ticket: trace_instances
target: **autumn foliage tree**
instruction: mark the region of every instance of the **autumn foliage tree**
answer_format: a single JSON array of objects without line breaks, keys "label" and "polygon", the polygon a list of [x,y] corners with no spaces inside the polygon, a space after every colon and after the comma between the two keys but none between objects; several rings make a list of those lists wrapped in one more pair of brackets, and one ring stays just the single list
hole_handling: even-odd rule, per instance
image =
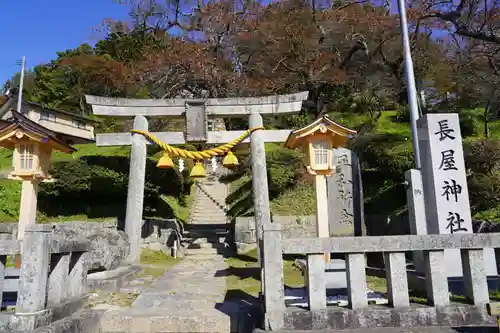
[{"label": "autumn foliage tree", "polygon": [[[191,1],[138,0],[118,1],[130,9],[129,21],[105,21],[103,38],[93,47],[84,44],[76,49],[58,53],[57,60],[35,67],[35,90],[29,98],[48,106],[64,108],[78,112],[86,112],[84,94],[144,98],[252,96],[290,93],[302,90],[309,90],[309,101],[304,104],[307,117],[314,118],[333,109],[368,113],[375,121],[384,107],[393,108],[406,103],[406,87],[401,46],[399,18],[389,1],[372,1],[289,0],[274,2],[247,0]],[[497,0],[482,2],[478,0],[411,0],[409,6],[410,37],[418,89],[428,90],[439,99],[451,92],[467,90],[466,82],[478,82],[474,89],[483,91],[469,94],[470,104],[487,104],[485,95],[496,96],[496,92],[478,88],[481,82],[496,83],[495,69],[498,62],[498,27]],[[478,72],[486,73],[488,80],[481,80]],[[465,46],[475,44],[473,52]]]}]

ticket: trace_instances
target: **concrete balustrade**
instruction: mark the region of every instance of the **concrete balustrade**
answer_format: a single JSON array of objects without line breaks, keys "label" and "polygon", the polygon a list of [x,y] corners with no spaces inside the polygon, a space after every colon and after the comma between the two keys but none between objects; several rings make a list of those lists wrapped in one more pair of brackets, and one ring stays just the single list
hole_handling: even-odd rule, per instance
[{"label": "concrete balustrade", "polygon": [[[23,242],[8,240],[0,241],[0,297],[5,292],[18,291],[15,312],[0,312],[0,329],[11,330],[30,330],[47,325],[54,321],[67,316],[83,308],[87,294],[87,273],[88,267],[87,256],[88,244],[82,241],[74,240],[66,241],[55,237],[50,226],[46,225],[33,225],[26,228]],[[21,253],[21,269],[6,268],[7,256],[13,256]]]},{"label": "concrete balustrade", "polygon": [[[405,235],[397,236],[282,239],[279,225],[265,226],[263,233],[264,245],[264,274],[266,317],[266,329],[272,330],[289,329],[355,329],[368,324],[394,326],[394,321],[401,326],[452,325],[488,321],[484,305],[489,302],[489,295],[483,257],[483,248],[500,248],[500,233],[480,234]],[[307,256],[307,290],[309,302],[309,313],[286,308],[283,280],[283,259],[284,254],[303,254]],[[325,267],[323,253],[345,254],[346,259],[349,310],[331,306],[333,313],[326,304]],[[364,310],[368,307],[366,292],[365,254],[371,252],[384,252],[389,308]],[[425,264],[428,306],[423,306],[416,311],[410,307],[406,262],[405,255],[409,251],[422,251]],[[447,275],[445,271],[444,251],[448,249],[460,249],[462,258],[464,277],[464,294],[470,304],[450,305]],[[309,327],[303,327],[304,322],[310,322]]]}]

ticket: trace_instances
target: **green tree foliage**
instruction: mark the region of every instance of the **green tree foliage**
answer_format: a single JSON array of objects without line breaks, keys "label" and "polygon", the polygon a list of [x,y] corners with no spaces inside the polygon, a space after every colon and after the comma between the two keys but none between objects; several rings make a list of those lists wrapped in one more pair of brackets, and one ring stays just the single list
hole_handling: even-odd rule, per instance
[{"label": "green tree foliage", "polygon": [[[269,194],[271,199],[278,197],[291,188],[298,182],[301,177],[302,162],[301,161],[302,156],[298,151],[283,149],[278,145],[273,145],[269,144],[266,151],[267,169],[267,173],[269,185]],[[250,161],[248,157],[240,156],[240,167],[231,175],[226,178],[226,181],[231,181],[239,185],[227,198],[227,202],[231,207],[228,213],[231,216],[237,216],[251,213],[253,211],[251,171],[249,167]]]},{"label": "green tree foliage", "polygon": [[500,206],[500,196],[497,194],[500,193],[500,142],[497,140],[479,140],[466,145],[464,152],[466,162],[466,166],[468,170],[468,177],[471,205],[473,210],[477,212],[496,209],[498,214],[498,209]]},{"label": "green tree foliage", "polygon": [[[89,216],[122,216],[124,212],[128,186],[129,161],[127,157],[113,156],[87,156],[78,160],[67,162],[59,162],[54,165],[52,174],[58,181],[54,183],[43,184],[40,191],[40,210],[49,216],[87,214]],[[161,197],[166,196],[178,197],[182,203],[184,197],[189,194],[191,184],[188,178],[174,169],[158,169],[155,162],[148,159],[146,172],[145,195],[145,211],[154,216],[173,217],[171,210]]]}]

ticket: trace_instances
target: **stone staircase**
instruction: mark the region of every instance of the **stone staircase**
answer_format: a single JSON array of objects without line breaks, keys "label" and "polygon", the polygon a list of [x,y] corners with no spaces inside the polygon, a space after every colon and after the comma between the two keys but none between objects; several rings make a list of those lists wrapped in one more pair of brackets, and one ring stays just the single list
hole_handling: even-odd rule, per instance
[{"label": "stone staircase", "polygon": [[182,245],[184,246],[186,257],[195,260],[207,260],[222,256],[228,247],[227,243],[230,230],[230,226],[227,222],[225,201],[229,190],[227,185],[219,182],[218,175],[211,174],[205,179],[196,183],[196,188],[195,201],[192,208],[189,224],[185,228]]},{"label": "stone staircase", "polygon": [[177,332],[218,332],[223,333],[238,332],[243,322],[240,316],[240,304],[226,300],[226,278],[228,266],[224,257],[227,239],[230,230],[225,213],[225,200],[228,190],[227,185],[219,183],[217,175],[209,177],[197,183],[195,200],[191,213],[190,222],[185,228],[183,235],[183,243],[185,256],[181,262],[167,272],[139,295],[130,308],[107,311],[102,315],[100,329],[102,333],[132,332],[137,333]]}]

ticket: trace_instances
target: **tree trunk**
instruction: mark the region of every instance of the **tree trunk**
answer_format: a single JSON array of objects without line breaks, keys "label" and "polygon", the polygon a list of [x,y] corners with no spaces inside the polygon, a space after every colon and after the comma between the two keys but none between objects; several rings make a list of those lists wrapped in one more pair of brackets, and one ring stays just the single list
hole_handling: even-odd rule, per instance
[{"label": "tree trunk", "polygon": [[491,106],[491,101],[488,101],[488,102],[485,107],[483,116],[484,118],[484,130],[483,128],[485,138],[489,138],[489,118]]},{"label": "tree trunk", "polygon": [[485,116],[484,125],[484,136],[485,138],[489,138],[489,118],[486,114]]}]

